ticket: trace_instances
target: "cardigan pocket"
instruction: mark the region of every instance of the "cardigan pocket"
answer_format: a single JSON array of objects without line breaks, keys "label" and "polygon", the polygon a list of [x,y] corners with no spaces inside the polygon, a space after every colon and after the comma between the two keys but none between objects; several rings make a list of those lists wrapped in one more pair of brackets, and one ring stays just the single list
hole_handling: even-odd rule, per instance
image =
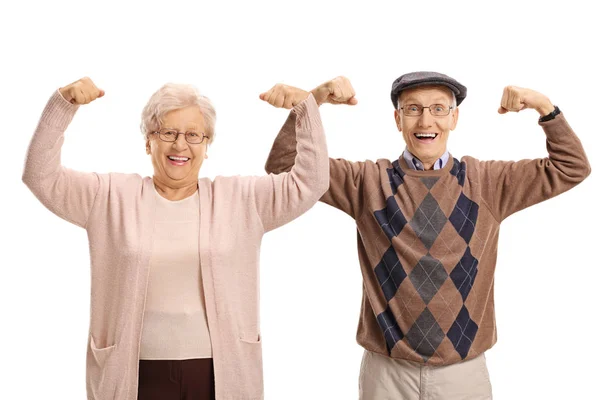
[{"label": "cardigan pocket", "polygon": [[239,336],[240,341],[251,344],[257,344],[261,343],[261,338],[260,334],[248,334],[244,333]]},{"label": "cardigan pocket", "polygon": [[116,348],[116,344],[111,346],[100,348],[97,347],[94,339],[92,335],[90,335],[90,347],[92,351],[94,358],[99,365],[104,365],[107,359],[112,352]]},{"label": "cardigan pocket", "polygon": [[114,354],[117,344],[106,347],[98,348],[92,335],[90,335],[90,342],[87,357],[86,370],[88,395],[90,395],[94,398],[113,398],[108,395],[112,395],[116,389],[118,377],[118,367],[114,358]]},{"label": "cardigan pocket", "polygon": [[262,341],[260,334],[255,332],[249,333],[241,332],[239,336],[239,341],[236,346],[239,358],[236,361],[236,368],[243,372],[243,378],[236,382],[239,386],[239,393],[243,393],[245,396],[235,397],[235,399],[264,399],[263,386],[263,382]]}]

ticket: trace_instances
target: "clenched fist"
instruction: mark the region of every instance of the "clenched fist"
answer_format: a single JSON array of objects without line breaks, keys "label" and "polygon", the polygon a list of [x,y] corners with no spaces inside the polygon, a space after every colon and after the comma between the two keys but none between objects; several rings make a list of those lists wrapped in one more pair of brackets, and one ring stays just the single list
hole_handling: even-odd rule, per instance
[{"label": "clenched fist", "polygon": [[295,87],[282,84],[277,84],[265,93],[260,94],[260,99],[267,102],[275,107],[290,109],[300,103],[308,97],[310,93],[301,89]]},{"label": "clenched fist", "polygon": [[355,97],[355,91],[347,77],[340,76],[320,85],[311,91],[319,105],[324,103],[339,104],[355,105],[359,102]]},{"label": "clenched fist", "polygon": [[533,90],[514,86],[505,87],[498,112],[502,114],[509,112],[518,112],[526,108],[534,109],[539,112],[542,117],[550,113],[554,110],[554,106],[548,98],[542,94]]},{"label": "clenched fist", "polygon": [[78,105],[87,104],[100,97],[104,96],[105,92],[97,87],[90,78],[84,77],[66,86],[59,89],[60,92],[64,99],[73,104]]}]

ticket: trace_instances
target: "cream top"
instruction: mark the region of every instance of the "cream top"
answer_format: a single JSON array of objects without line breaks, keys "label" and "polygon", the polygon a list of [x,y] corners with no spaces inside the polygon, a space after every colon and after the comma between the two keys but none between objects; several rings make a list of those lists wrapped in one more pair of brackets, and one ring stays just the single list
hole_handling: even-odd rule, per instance
[{"label": "cream top", "polygon": [[155,191],[157,198],[156,221],[150,266],[147,296],[144,317],[140,355],[140,359],[177,359],[208,358],[212,357],[212,352],[205,307],[198,246],[199,226],[199,197],[198,192],[188,198],[177,201],[169,201]]}]

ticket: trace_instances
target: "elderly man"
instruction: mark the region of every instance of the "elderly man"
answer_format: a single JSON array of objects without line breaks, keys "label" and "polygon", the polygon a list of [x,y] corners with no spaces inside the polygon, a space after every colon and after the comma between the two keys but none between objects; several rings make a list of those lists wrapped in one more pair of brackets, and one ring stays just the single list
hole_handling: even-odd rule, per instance
[{"label": "elderly man", "polygon": [[[569,190],[590,175],[590,167],[581,143],[558,108],[545,96],[533,90],[509,86],[504,89],[499,113],[517,112],[531,107],[540,114],[539,123],[546,136],[548,158],[516,161],[481,161],[472,157],[454,158],[447,150],[447,138],[457,124],[460,104],[466,98],[467,88],[447,75],[431,72],[413,72],[400,77],[392,84],[391,99],[395,109],[395,121],[406,142],[406,148],[396,161],[352,162],[342,159],[330,159],[330,188],[320,200],[345,212],[355,219],[358,231],[358,252],[364,282],[362,307],[356,340],[365,350],[360,378],[360,398],[364,400],[402,399],[491,399],[492,393],[484,353],[496,343],[493,289],[500,223],[513,213]],[[278,173],[291,170],[295,156],[294,114],[290,115],[274,143],[266,165],[267,171]],[[318,103],[357,104],[352,87],[347,79],[340,77],[319,86],[312,91]]]}]

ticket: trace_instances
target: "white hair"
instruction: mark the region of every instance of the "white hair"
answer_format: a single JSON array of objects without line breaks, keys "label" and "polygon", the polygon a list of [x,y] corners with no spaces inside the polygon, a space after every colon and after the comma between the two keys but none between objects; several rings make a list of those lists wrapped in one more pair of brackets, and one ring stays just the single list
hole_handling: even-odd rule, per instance
[{"label": "white hair", "polygon": [[205,124],[205,133],[208,137],[208,143],[211,144],[215,137],[216,112],[210,100],[206,97],[200,94],[198,90],[193,85],[183,84],[167,83],[155,92],[150,98],[148,102],[142,111],[140,127],[145,140],[149,134],[160,129],[164,116],[169,112],[191,106],[198,106],[204,118]]},{"label": "white hair", "polygon": [[[447,87],[442,85],[433,85],[428,87],[437,87],[446,89],[451,93],[452,97],[452,101],[451,105],[452,109],[456,109],[457,107],[457,102],[455,93]],[[401,92],[398,96],[398,109],[399,111],[402,106],[401,102],[400,100]]]}]

